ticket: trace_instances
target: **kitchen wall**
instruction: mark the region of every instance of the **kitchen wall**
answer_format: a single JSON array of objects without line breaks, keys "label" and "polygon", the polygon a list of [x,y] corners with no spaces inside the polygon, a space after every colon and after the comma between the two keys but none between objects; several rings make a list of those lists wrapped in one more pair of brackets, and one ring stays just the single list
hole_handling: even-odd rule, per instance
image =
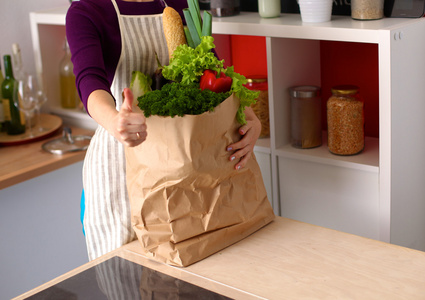
[{"label": "kitchen wall", "polygon": [[69,5],[69,0],[15,0],[11,1],[5,0],[0,0],[0,26],[1,30],[0,51],[2,70],[4,73],[3,58],[3,54],[11,54],[11,45],[18,42],[21,47],[23,62],[27,71],[33,73],[35,72],[34,61],[34,57],[32,49],[32,44],[29,19],[29,12],[34,11]]},{"label": "kitchen wall", "polygon": [[[0,299],[10,299],[38,286],[83,264],[88,261],[80,220],[80,199],[82,187],[81,171],[83,166],[81,162],[10,187],[0,190]],[[0,51],[2,69],[4,73],[3,54],[11,54],[11,45],[18,42],[21,47],[23,63],[27,72],[35,73],[34,59],[29,19],[29,12],[65,6],[69,6],[69,0],[0,0],[0,26],[1,30]]]}]

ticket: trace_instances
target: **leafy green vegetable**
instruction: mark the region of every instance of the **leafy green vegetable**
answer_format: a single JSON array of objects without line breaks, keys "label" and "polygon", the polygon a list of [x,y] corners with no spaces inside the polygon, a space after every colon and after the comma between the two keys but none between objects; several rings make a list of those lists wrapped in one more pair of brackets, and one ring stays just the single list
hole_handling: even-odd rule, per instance
[{"label": "leafy green vegetable", "polygon": [[[202,113],[213,109],[212,103],[220,104],[225,98],[221,93],[205,96],[207,100],[200,96],[194,96],[195,93],[201,93],[199,86],[199,79],[207,69],[219,72],[223,72],[228,76],[232,78],[232,84],[230,93],[223,93],[227,97],[233,92],[240,100],[240,105],[236,118],[240,124],[246,124],[244,109],[254,103],[259,93],[248,89],[243,85],[247,83],[246,77],[234,71],[234,66],[223,69],[224,61],[217,58],[211,50],[215,47],[213,37],[209,36],[201,36],[201,42],[195,49],[185,45],[178,46],[174,53],[169,65],[163,67],[162,74],[166,79],[174,81],[174,83],[167,85],[160,92],[156,91],[150,92],[144,97],[139,99],[141,109],[145,111],[145,114],[152,115],[158,114],[163,116],[168,115],[172,116],[178,115]],[[222,101],[213,101],[209,98],[217,95]],[[198,108],[204,105],[208,107],[206,110]],[[177,96],[177,100],[172,98]],[[183,109],[187,109],[186,113]],[[163,110],[160,108],[164,106]]]},{"label": "leafy green vegetable", "polygon": [[207,111],[213,111],[216,106],[218,105],[231,95],[231,92],[223,93],[215,93],[209,90],[200,90],[197,83],[184,84],[182,83],[174,82],[164,85],[161,90],[157,90],[147,93],[138,99],[139,101],[139,106],[147,118],[152,115],[167,116],[182,116],[186,114],[195,115],[201,114]]},{"label": "leafy green vegetable", "polygon": [[190,47],[187,45],[181,45],[176,48],[168,65],[163,67],[163,75],[166,79],[187,84],[199,81],[199,77],[203,74],[204,70],[209,69],[219,71],[223,66],[224,60],[218,60],[218,59],[211,50],[215,47],[214,42],[214,38],[210,36],[201,36],[201,42],[195,49]]},{"label": "leafy green vegetable", "polygon": [[201,40],[201,36],[211,36],[212,32],[212,16],[210,12],[204,10],[204,18],[202,19],[199,5],[198,0],[187,0],[188,8],[182,10],[186,21],[185,34],[187,42],[190,47],[195,48],[200,44]]},{"label": "leafy green vegetable", "polygon": [[148,92],[151,91],[152,79],[150,76],[143,73],[139,71],[133,71],[130,85],[130,89],[131,89],[135,99],[136,99]]},{"label": "leafy green vegetable", "polygon": [[236,116],[237,120],[241,125],[246,124],[246,117],[244,112],[245,108],[250,106],[255,103],[260,93],[250,90],[243,85],[247,83],[247,79],[242,75],[234,71],[234,67],[230,66],[223,71],[228,76],[232,78],[232,84],[231,91],[236,94],[234,95],[240,99],[240,106]]},{"label": "leafy green vegetable", "polygon": [[206,11],[204,11],[203,22],[202,32],[202,36],[211,36],[212,34],[212,16],[210,12]]},{"label": "leafy green vegetable", "polygon": [[201,40],[200,41],[201,31],[198,32],[198,27],[200,31],[201,25],[196,23],[197,18],[192,18],[191,12],[187,9],[183,9],[183,13],[185,18],[188,30],[189,35],[189,39],[188,36],[185,31],[186,39],[193,40],[194,44],[194,48],[195,47],[200,44]]}]

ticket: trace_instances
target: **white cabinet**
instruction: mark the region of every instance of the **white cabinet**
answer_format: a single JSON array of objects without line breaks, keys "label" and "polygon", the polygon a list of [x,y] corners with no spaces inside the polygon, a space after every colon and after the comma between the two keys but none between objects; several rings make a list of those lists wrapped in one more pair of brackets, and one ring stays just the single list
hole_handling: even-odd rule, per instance
[{"label": "white cabinet", "polygon": [[[270,108],[271,135],[269,139],[261,139],[255,148],[275,211],[283,216],[425,251],[425,117],[425,83],[425,19],[403,19],[385,18],[381,20],[364,22],[354,20],[345,16],[333,16],[331,22],[312,24],[303,24],[298,14],[285,14],[275,19],[262,19],[255,13],[242,13],[236,17],[213,18],[213,33],[218,34],[266,36]],[[288,91],[289,86],[309,83],[320,86],[322,67],[320,61],[320,41],[352,42],[378,45],[379,84],[379,138],[367,137],[365,151],[357,156],[343,157],[330,154],[326,145],[326,136],[322,147],[306,150],[296,149],[290,146],[290,105]],[[60,110],[56,102],[59,94],[55,69],[59,61],[64,30],[64,16],[66,9],[47,12],[31,13],[31,21],[37,70],[49,84],[49,107],[56,113],[67,115],[72,122],[89,122],[84,113]]]},{"label": "white cabinet", "polygon": [[[425,119],[423,115],[425,111],[425,19],[385,19],[368,22],[355,21],[348,17],[333,16],[331,22],[314,24],[302,24],[299,15],[286,14],[276,19],[262,19],[255,13],[244,13],[239,16],[214,20],[213,33],[266,36],[269,86],[271,131],[270,150],[273,196],[274,205],[280,204],[280,215],[425,251]],[[319,44],[320,40],[378,44],[379,88],[379,139],[367,137],[365,151],[359,155],[347,157],[334,156],[328,152],[325,137],[323,147],[307,150],[296,149],[290,146],[290,101],[288,91],[289,86],[304,84],[321,85],[321,68]]]}]

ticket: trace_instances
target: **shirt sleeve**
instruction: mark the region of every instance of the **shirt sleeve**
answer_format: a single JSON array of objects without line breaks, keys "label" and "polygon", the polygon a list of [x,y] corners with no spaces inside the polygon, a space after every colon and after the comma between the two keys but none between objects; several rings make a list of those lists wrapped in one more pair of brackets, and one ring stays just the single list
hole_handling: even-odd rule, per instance
[{"label": "shirt sleeve", "polygon": [[111,94],[107,71],[105,65],[101,42],[99,35],[100,28],[96,27],[96,16],[91,16],[87,14],[87,10],[76,5],[72,5],[68,11],[66,18],[66,34],[72,55],[72,60],[74,69],[74,73],[76,77],[76,86],[81,100],[88,113],[90,114],[87,108],[87,101],[90,94],[96,90],[105,90]]}]

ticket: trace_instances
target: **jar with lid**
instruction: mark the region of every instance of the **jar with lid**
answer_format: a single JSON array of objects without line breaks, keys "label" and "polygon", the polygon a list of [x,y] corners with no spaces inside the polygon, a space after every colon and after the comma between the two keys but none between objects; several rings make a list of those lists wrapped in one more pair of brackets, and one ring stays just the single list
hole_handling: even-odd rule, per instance
[{"label": "jar with lid", "polygon": [[251,106],[254,112],[260,121],[262,126],[260,136],[260,138],[270,137],[269,109],[268,92],[268,85],[267,78],[263,76],[250,76],[250,78],[247,78],[247,83],[245,85],[248,89],[259,92],[259,96],[256,100],[256,103],[252,104]]},{"label": "jar with lid", "polygon": [[351,0],[351,15],[353,19],[358,20],[375,20],[380,19],[384,17],[384,0]]},{"label": "jar with lid", "polygon": [[306,149],[320,146],[322,143],[321,116],[321,91],[319,87],[315,86],[306,85],[304,86],[294,86],[289,89],[291,101],[291,142],[293,147]]},{"label": "jar with lid", "polygon": [[231,16],[236,15],[240,13],[240,0],[210,0],[210,7],[212,16],[216,17],[220,17]]},{"label": "jar with lid", "polygon": [[339,155],[353,155],[361,152],[364,148],[364,102],[359,93],[359,87],[352,85],[343,85],[339,86],[336,86],[331,89],[332,93],[331,97],[327,100],[327,114],[328,136],[328,148],[331,153]]}]

